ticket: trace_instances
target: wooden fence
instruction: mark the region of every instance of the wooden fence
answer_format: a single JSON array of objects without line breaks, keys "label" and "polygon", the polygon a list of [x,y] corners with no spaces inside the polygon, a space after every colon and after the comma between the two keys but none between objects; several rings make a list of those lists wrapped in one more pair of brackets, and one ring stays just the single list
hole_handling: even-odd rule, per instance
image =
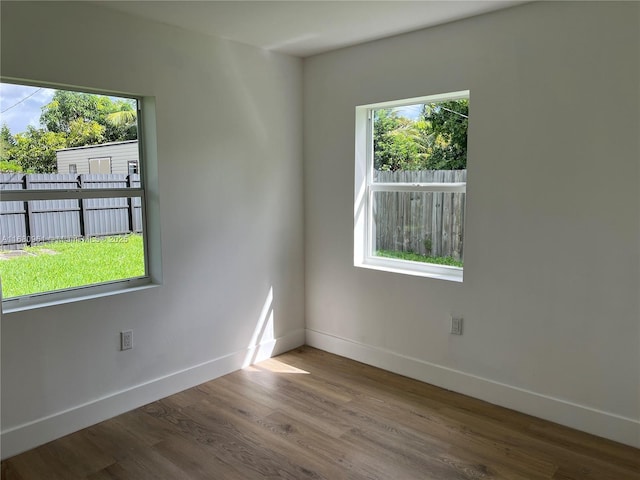
[{"label": "wooden fence", "polygon": [[[57,240],[64,240],[125,234],[143,232],[141,199],[137,197],[127,198],[115,198],[21,201],[0,201],[0,249],[10,250]],[[36,189],[127,188],[140,186],[140,176],[136,174],[129,175],[117,174],[0,174],[0,199],[4,190]]]},{"label": "wooden fence", "polygon": [[[48,241],[117,235],[142,232],[142,221],[141,198],[123,198],[22,201],[0,202],[0,249],[17,249],[27,245],[41,244]],[[450,256],[456,259],[463,259],[465,193],[452,193],[376,192],[374,199],[374,217],[376,249],[412,252],[435,256]],[[140,186],[140,176],[136,174],[129,175],[117,174],[0,174],[0,197],[2,190],[29,189],[123,188]],[[413,183],[426,182],[453,183],[466,182],[466,170],[452,171],[414,171],[376,172],[376,181]]]},{"label": "wooden fence", "polygon": [[[463,257],[464,219],[466,193],[376,192],[374,198],[375,249],[411,252],[433,256],[449,256],[460,261]],[[466,182],[466,170],[375,172],[375,179],[379,182],[388,182],[425,183],[429,182],[446,183]]]}]

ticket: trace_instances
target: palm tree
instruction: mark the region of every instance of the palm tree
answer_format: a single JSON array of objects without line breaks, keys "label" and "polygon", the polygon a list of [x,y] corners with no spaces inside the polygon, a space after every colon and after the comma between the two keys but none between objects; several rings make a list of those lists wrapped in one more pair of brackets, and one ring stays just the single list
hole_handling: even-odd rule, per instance
[{"label": "palm tree", "polygon": [[106,121],[115,127],[122,127],[126,129],[136,125],[137,123],[137,113],[135,109],[124,109],[119,111],[111,113],[106,116]]}]

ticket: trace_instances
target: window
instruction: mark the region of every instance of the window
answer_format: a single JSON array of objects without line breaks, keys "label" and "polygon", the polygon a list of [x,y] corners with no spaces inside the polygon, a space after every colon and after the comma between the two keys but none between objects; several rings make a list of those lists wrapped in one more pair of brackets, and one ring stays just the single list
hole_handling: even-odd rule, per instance
[{"label": "window", "polygon": [[[19,116],[6,115],[13,107],[3,108],[3,150],[10,173],[0,173],[0,276],[2,280],[2,309],[8,312],[145,287],[160,281],[158,212],[156,203],[148,203],[149,194],[157,198],[157,183],[155,157],[155,111],[153,98],[139,98],[0,83],[0,98],[16,98],[16,105],[26,109]],[[112,164],[132,165],[127,158],[118,158],[118,145],[137,144],[136,175],[111,172]],[[112,149],[114,153],[108,156],[81,158],[91,148],[98,150]],[[36,129],[20,122],[20,118],[32,119],[34,112],[40,113],[40,124]],[[78,162],[70,163],[60,158],[61,151],[71,161],[75,155]],[[85,165],[81,175],[77,175],[78,163]],[[18,102],[22,98],[39,100]]]},{"label": "window", "polygon": [[463,281],[464,220],[466,200],[467,134],[469,115],[469,91],[460,91],[446,94],[373,104],[356,107],[356,156],[354,230],[354,266],[456,281]]},{"label": "window", "polygon": [[133,174],[137,174],[138,172],[138,162],[136,161],[128,161],[128,174],[132,175]]},{"label": "window", "polygon": [[105,157],[103,158],[89,158],[89,174],[111,174],[111,157]]}]

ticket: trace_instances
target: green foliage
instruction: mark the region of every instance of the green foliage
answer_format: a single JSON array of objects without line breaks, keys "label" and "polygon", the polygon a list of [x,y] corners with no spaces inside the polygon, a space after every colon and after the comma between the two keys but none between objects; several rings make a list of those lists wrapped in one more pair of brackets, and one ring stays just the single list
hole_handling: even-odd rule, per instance
[{"label": "green foliage", "polygon": [[11,258],[7,260],[0,260],[0,275],[2,279],[3,298],[8,298],[41,292],[45,292],[130,278],[139,277],[145,275],[143,241],[140,235],[121,236],[98,239],[87,239],[83,241],[59,242],[48,243],[42,246],[25,248],[31,255]]},{"label": "green foliage", "polygon": [[412,252],[385,250],[377,250],[375,253],[376,256],[399,259],[418,262],[443,265],[459,267],[463,267],[463,262],[455,259],[452,257],[440,257],[428,256]]},{"label": "green foliage", "polygon": [[428,157],[427,168],[452,170],[465,169],[467,160],[467,141],[469,101],[465,99],[424,105],[422,117],[430,126],[430,130],[436,139]]},{"label": "green foliage", "polygon": [[75,147],[103,143],[105,138],[104,136],[106,127],[94,121],[87,121],[83,119],[75,119],[70,123],[67,138],[67,147]]},{"label": "green foliage", "polygon": [[32,170],[38,173],[48,173],[55,172],[56,168],[56,150],[67,147],[67,136],[63,133],[57,133],[39,129],[29,126],[26,132],[15,135],[15,146],[10,149],[9,160],[19,164],[23,170]]},{"label": "green foliage", "polygon": [[130,128],[136,124],[137,116],[135,110],[131,109],[123,108],[129,106],[128,104],[124,104],[122,110],[108,114],[106,117],[106,121],[111,125],[115,127],[123,127]]},{"label": "green foliage", "polygon": [[100,107],[102,113],[98,121],[100,124],[105,126],[105,138],[107,142],[118,141],[134,140],[138,138],[137,133],[137,113],[134,101],[122,100],[108,104],[109,97],[100,97],[107,105]]},{"label": "green foliage", "polygon": [[59,90],[54,95],[51,102],[43,107],[40,119],[40,124],[50,132],[61,133],[69,133],[71,123],[75,120],[82,119],[89,121],[96,120],[97,112],[97,96],[90,94]]},{"label": "green foliage", "polygon": [[[125,99],[114,100],[106,96],[85,93],[57,90],[54,95],[51,102],[43,108],[40,120],[41,125],[49,131],[60,133],[71,133],[73,122],[81,120],[86,123],[96,122],[104,127],[103,136],[106,142],[137,139],[136,124],[136,113],[134,101]],[[118,114],[122,117],[127,118],[128,122],[114,122],[113,118],[118,118]]]},{"label": "green foliage", "polygon": [[9,161],[9,152],[12,147],[15,146],[15,141],[7,125],[3,124],[0,130],[0,161]]},{"label": "green foliage", "polygon": [[13,157],[14,151],[16,147],[16,141],[6,124],[3,124],[0,130],[0,173],[18,173],[26,171],[21,164]]},{"label": "green foliage", "polygon": [[469,103],[467,99],[457,100],[424,105],[420,119],[413,120],[400,116],[393,109],[380,109],[375,111],[373,128],[374,168],[380,171],[413,170],[453,170],[466,168],[468,116]]},{"label": "green foliage", "polygon": [[54,95],[51,102],[42,108],[40,119],[41,128],[28,127],[26,131],[13,136],[5,124],[0,133],[0,160],[7,162],[2,164],[8,169],[17,166],[24,171],[30,171],[38,173],[50,173],[56,171],[56,150],[102,143],[137,139],[137,113],[135,107],[135,101],[126,99],[113,99],[106,96],[77,92],[58,90]]},{"label": "green foliage", "polygon": [[0,173],[19,173],[23,172],[23,171],[22,167],[18,164],[14,162],[5,160],[0,160]]},{"label": "green foliage", "polygon": [[374,125],[374,169],[384,171],[415,170],[420,168],[419,157],[419,144],[413,140],[414,131],[413,122],[398,115],[390,109],[375,110]]}]

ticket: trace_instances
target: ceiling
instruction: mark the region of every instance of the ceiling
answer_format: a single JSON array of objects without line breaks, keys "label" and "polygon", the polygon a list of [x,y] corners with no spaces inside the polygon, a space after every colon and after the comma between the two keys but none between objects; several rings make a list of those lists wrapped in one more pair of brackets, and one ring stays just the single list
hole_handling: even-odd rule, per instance
[{"label": "ceiling", "polygon": [[302,57],[308,56],[351,45],[445,23],[527,2],[507,0],[457,1],[406,1],[400,0],[378,1],[315,1],[311,0],[285,1],[194,1],[184,0],[180,1],[101,1],[95,2],[111,9],[204,34],[217,36],[266,49]]}]

